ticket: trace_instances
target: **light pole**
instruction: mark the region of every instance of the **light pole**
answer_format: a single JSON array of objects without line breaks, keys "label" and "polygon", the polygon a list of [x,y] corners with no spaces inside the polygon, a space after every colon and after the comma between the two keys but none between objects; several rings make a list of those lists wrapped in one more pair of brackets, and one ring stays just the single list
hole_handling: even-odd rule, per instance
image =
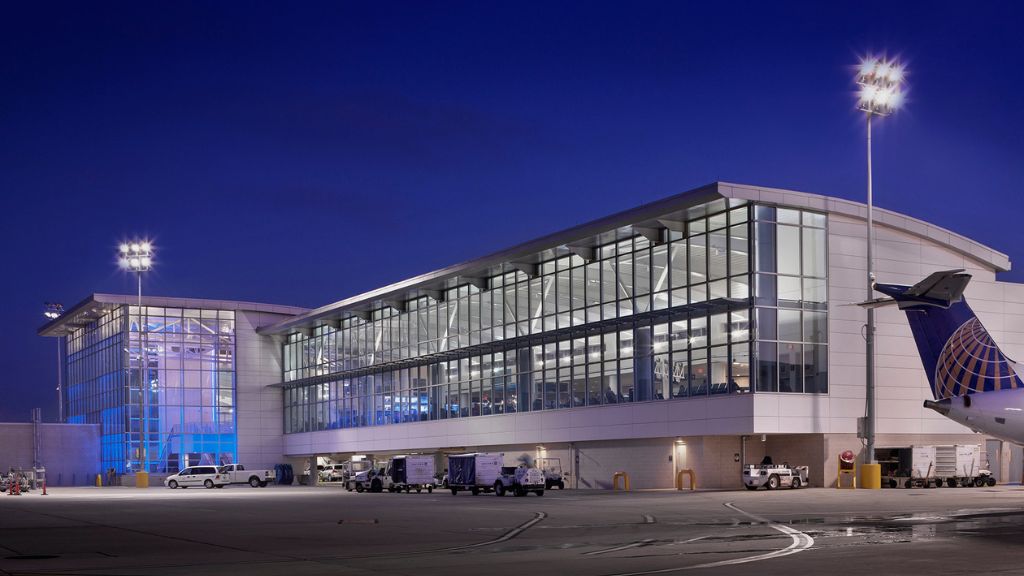
[{"label": "light pole", "polygon": [[144,317],[142,305],[142,273],[151,270],[153,263],[153,245],[147,240],[134,240],[120,245],[118,254],[119,264],[122,269],[136,273],[138,281],[138,329],[139,336],[138,347],[139,353],[138,360],[140,397],[139,402],[139,440],[140,444],[139,463],[139,470],[136,475],[136,486],[141,487],[148,487],[148,458],[147,449],[149,432],[147,426],[146,412],[147,408],[148,386],[144,382],[145,378],[144,365],[145,360],[144,351]]},{"label": "light pole", "polygon": [[[858,109],[866,114],[867,136],[867,300],[873,299],[873,247],[874,241],[873,218],[872,158],[871,144],[872,116],[886,116],[894,112],[903,101],[903,83],[905,76],[905,70],[898,62],[881,58],[867,58],[861,62],[855,82],[860,86]],[[865,463],[873,465],[875,461],[874,454],[875,428],[874,334],[875,330],[874,309],[867,308],[866,345],[866,414],[864,432],[866,443]]]},{"label": "light pole", "polygon": [[[58,396],[59,418],[59,422],[63,423],[63,408],[62,385],[62,364],[61,345],[62,337],[57,337],[57,385],[56,389]],[[64,312],[63,304],[57,303],[45,302],[44,316],[49,320],[54,320],[61,316]]]}]

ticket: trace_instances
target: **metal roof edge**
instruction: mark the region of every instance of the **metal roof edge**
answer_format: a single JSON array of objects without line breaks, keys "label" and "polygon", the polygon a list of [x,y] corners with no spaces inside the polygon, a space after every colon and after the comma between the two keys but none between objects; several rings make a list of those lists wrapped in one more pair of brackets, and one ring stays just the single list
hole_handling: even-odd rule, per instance
[{"label": "metal roof edge", "polygon": [[[1008,272],[1011,268],[1011,262],[1008,255],[953,231],[899,212],[873,206],[874,218],[878,224],[909,233],[920,238],[941,244],[962,255],[991,266],[996,272]],[[727,182],[719,182],[722,196],[776,205],[815,209],[841,214],[860,220],[866,220],[866,203],[835,197],[790,190]]]},{"label": "metal roof edge", "polygon": [[[142,295],[143,305],[159,307],[203,308],[270,313],[296,316],[308,312],[309,308],[241,301]],[[91,305],[120,305],[135,305],[139,299],[136,295],[93,293],[67,310],[59,317],[41,326],[37,331],[38,336],[54,337],[63,335],[64,325],[84,312]]]}]

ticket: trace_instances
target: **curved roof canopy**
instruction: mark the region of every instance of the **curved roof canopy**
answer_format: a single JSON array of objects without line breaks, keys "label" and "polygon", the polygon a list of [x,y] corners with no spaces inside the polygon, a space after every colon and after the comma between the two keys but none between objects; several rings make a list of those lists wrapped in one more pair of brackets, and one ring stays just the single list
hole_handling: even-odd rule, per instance
[{"label": "curved roof canopy", "polygon": [[[638,235],[657,241],[665,229],[682,231],[686,221],[732,206],[751,201],[763,204],[808,209],[866,220],[867,204],[809,193],[721,182],[716,182],[526,242],[486,256],[423,274],[321,307],[258,331],[263,334],[283,334],[307,330],[323,324],[334,324],[348,317],[368,318],[370,311],[387,306],[402,310],[405,301],[425,295],[441,300],[445,289],[464,284],[486,287],[486,278],[517,269],[533,276],[539,262],[573,253],[590,261],[597,246]],[[892,211],[874,208],[874,221],[879,225],[899,229],[948,247],[997,271],[1009,271],[1010,262],[1007,256],[972,240],[934,225]]]}]

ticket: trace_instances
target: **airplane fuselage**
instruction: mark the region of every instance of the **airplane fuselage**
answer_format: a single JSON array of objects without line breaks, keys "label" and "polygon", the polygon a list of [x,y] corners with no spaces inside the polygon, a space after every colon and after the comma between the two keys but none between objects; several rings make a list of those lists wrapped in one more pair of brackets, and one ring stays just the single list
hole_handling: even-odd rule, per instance
[{"label": "airplane fuselage", "polygon": [[924,405],[975,431],[1018,444],[1024,444],[1024,389],[1016,388],[948,398],[936,401],[926,401]]}]

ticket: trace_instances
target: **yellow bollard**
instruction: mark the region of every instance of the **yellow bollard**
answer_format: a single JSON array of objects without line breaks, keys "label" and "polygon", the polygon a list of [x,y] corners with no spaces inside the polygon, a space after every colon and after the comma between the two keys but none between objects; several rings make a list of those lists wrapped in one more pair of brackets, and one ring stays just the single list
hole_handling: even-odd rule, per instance
[{"label": "yellow bollard", "polygon": [[689,477],[690,481],[690,485],[689,490],[696,490],[696,477],[694,471],[691,469],[682,469],[677,473],[676,482],[676,486],[677,490],[683,490],[683,475],[685,474]]},{"label": "yellow bollard", "polygon": [[102,485],[102,475],[100,474],[96,474],[95,482],[95,486],[97,487],[101,487]]},{"label": "yellow bollard", "polygon": [[616,472],[613,476],[613,490],[618,490],[618,482],[620,478],[623,480],[623,491],[631,491],[629,475],[625,472],[621,472]]},{"label": "yellow bollard", "polygon": [[862,464],[860,467],[860,487],[866,489],[881,489],[881,468],[880,464]]},{"label": "yellow bollard", "polygon": [[138,471],[135,476],[136,480],[136,488],[149,488],[149,476],[148,472],[144,471]]}]

